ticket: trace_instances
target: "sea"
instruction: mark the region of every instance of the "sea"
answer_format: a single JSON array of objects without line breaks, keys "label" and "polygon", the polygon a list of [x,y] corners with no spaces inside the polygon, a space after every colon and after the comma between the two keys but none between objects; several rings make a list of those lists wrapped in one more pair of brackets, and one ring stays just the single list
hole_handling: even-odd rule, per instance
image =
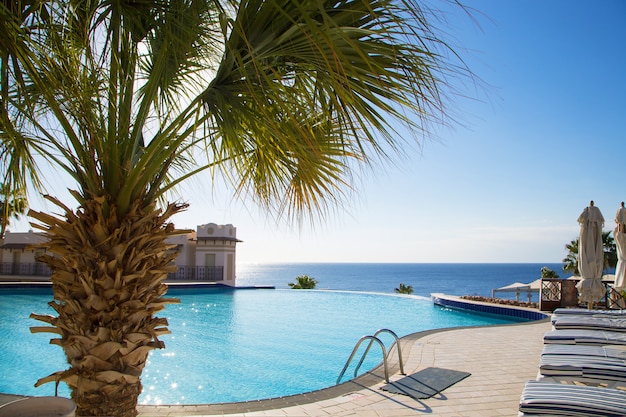
[{"label": "sea", "polygon": [[[440,293],[459,296],[472,295],[492,297],[492,290],[515,283],[527,284],[541,277],[541,268],[546,267],[556,272],[560,278],[568,278],[573,274],[563,272],[561,263],[275,263],[273,264],[245,264],[237,265],[237,286],[272,286],[280,289],[289,288],[289,283],[296,283],[296,276],[307,275],[317,281],[316,289],[342,290],[387,293],[394,293],[401,283],[413,287],[413,295],[428,297],[433,293]],[[502,298],[515,299],[515,293],[498,292],[497,297]],[[534,293],[531,300],[537,303],[539,294]],[[528,301],[527,293],[524,293],[519,300]]]}]

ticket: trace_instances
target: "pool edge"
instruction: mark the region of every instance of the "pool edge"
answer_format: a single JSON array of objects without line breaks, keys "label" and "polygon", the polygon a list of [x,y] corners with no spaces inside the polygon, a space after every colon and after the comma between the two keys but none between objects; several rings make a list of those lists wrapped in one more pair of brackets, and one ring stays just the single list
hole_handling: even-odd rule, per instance
[{"label": "pool edge", "polygon": [[453,296],[440,293],[431,293],[431,299],[434,304],[444,307],[459,310],[485,314],[503,316],[531,321],[541,320],[549,318],[549,314],[545,313],[533,308],[505,305],[463,299],[457,296]]}]

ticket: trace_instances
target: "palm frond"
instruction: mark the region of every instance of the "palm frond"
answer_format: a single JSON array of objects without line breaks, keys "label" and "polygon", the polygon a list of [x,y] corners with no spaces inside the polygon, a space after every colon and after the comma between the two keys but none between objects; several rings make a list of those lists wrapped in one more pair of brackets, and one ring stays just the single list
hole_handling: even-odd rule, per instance
[{"label": "palm frond", "polygon": [[[403,125],[411,131],[429,130],[425,125],[444,110],[438,85],[444,82],[438,77],[440,69],[446,66],[446,58],[432,51],[442,46],[432,37],[420,9],[411,10],[386,0],[348,0],[339,2],[320,0],[247,0],[240,3],[235,18],[227,19],[225,53],[215,77],[202,96],[206,110],[210,114],[209,129],[218,133],[209,145],[220,159],[233,162],[223,166],[239,191],[249,191],[265,206],[272,206],[277,198],[286,197],[292,210],[280,210],[294,215],[305,209],[325,207],[324,200],[340,201],[346,186],[350,184],[350,160],[371,163],[373,156],[388,158],[388,152],[402,152],[399,126]],[[246,159],[252,155],[260,169],[253,170]],[[420,33],[429,35],[410,44]]]}]

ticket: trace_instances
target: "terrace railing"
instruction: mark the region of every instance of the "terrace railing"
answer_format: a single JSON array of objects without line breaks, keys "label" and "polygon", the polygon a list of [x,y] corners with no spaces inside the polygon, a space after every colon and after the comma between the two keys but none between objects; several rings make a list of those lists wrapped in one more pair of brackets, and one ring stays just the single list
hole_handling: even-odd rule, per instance
[{"label": "terrace railing", "polygon": [[[168,280],[181,280],[204,281],[210,282],[223,280],[223,266],[217,266],[213,267],[192,265],[190,266],[179,266],[177,272],[168,274]],[[31,276],[40,277],[50,277],[52,273],[51,269],[46,264],[40,263],[20,263],[2,262],[0,265],[0,275],[4,276],[25,277]]]},{"label": "terrace railing", "polygon": [[190,266],[178,266],[178,270],[174,273],[170,273],[168,276],[168,280],[180,280],[203,281],[219,281],[223,280],[223,266],[216,266],[212,267],[206,266],[197,266],[194,265]]},{"label": "terrace railing", "polygon": [[[577,287],[578,279],[542,278],[541,282],[540,301],[540,311],[553,311],[557,308],[564,307],[575,307],[579,305]],[[613,284],[612,280],[603,279],[602,283],[605,287],[605,296],[595,305],[607,308],[626,308],[626,298],[612,288]]]},{"label": "terrace railing", "polygon": [[0,265],[0,275],[11,276],[26,276],[49,277],[52,273],[51,269],[45,264],[36,262],[34,263],[18,263],[2,262]]}]

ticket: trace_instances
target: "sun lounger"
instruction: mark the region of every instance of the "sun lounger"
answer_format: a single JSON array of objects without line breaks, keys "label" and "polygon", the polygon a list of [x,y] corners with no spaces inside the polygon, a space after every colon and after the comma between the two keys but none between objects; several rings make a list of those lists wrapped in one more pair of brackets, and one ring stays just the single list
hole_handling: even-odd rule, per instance
[{"label": "sun lounger", "polygon": [[622,349],[614,347],[605,346],[571,345],[549,344],[543,346],[542,356],[547,355],[583,356],[592,356],[623,359],[626,359],[626,348]]},{"label": "sun lounger", "polygon": [[594,384],[605,384],[615,386],[626,386],[626,359],[619,357],[609,357],[582,355],[555,355],[542,355],[540,360],[539,369],[539,375],[538,379],[550,378],[556,381],[566,381],[577,380]]},{"label": "sun lounger", "polygon": [[523,390],[519,406],[520,416],[586,416],[621,417],[626,416],[626,392],[614,389],[572,385],[535,381],[528,381]]},{"label": "sun lounger", "polygon": [[602,330],[572,329],[562,329],[546,332],[544,336],[544,344],[565,344],[588,345],[626,345],[626,333]]},{"label": "sun lounger", "polygon": [[591,317],[571,315],[573,316],[562,316],[553,321],[553,327],[558,330],[563,329],[587,329],[592,330],[592,329],[612,331],[615,332],[626,332],[626,318],[605,317],[589,316]]},{"label": "sun lounger", "polygon": [[596,309],[572,308],[558,308],[552,312],[555,315],[587,315],[591,316],[595,315],[604,316],[622,316],[626,317],[626,310],[602,310]]},{"label": "sun lounger", "polygon": [[626,310],[605,310],[591,309],[593,310],[578,308],[573,308],[569,309],[565,308],[560,308],[553,311],[551,319],[552,323],[561,318],[566,317],[593,317],[620,318],[626,319]]}]

